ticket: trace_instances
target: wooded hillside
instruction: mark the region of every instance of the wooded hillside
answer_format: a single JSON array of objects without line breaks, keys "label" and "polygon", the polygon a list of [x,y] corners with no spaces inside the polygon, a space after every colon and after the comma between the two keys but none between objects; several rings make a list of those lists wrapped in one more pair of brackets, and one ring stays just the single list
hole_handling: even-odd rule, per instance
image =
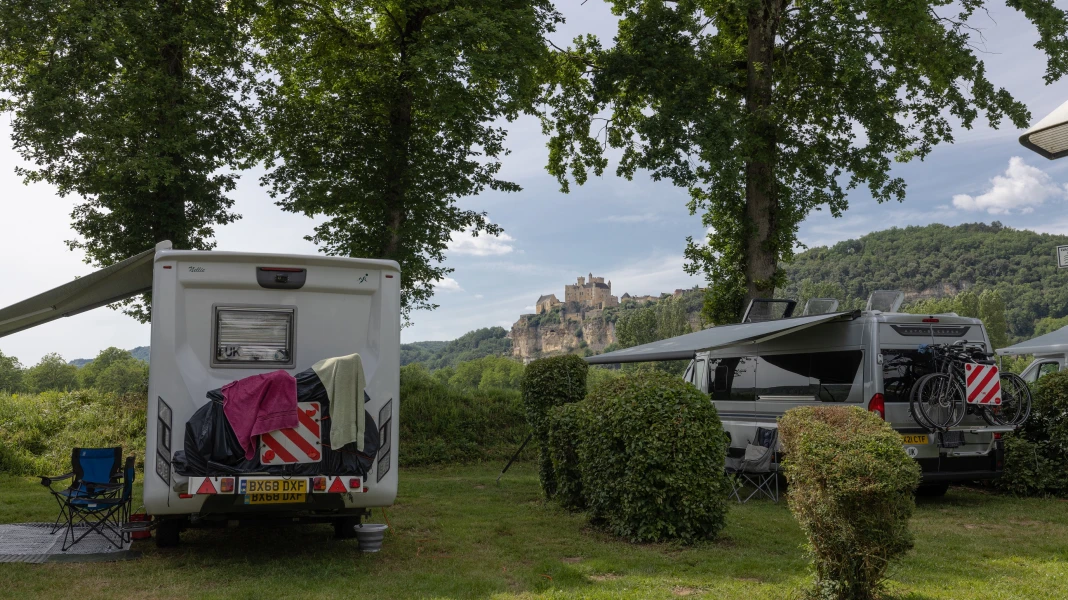
[{"label": "wooded hillside", "polygon": [[788,268],[788,284],[782,292],[786,297],[799,298],[834,295],[850,308],[861,305],[873,289],[900,290],[906,292],[906,303],[954,295],[965,288],[979,293],[988,289],[997,289],[1005,301],[1010,334],[1013,339],[1033,336],[1038,320],[1068,317],[1068,270],[1057,270],[1055,246],[1068,244],[1068,236],[1045,234],[1015,229],[993,222],[968,224],[952,227],[938,224],[884,230],[826,247],[816,247],[798,255]]}]

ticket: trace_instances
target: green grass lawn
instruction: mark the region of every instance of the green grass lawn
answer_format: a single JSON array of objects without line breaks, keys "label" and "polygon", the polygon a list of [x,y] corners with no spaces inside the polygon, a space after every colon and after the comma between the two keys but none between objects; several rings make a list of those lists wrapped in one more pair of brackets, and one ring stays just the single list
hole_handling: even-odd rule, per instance
[{"label": "green grass lawn", "polygon": [[[387,514],[393,529],[381,554],[359,554],[355,541],[333,541],[330,526],[187,531],[178,549],[157,550],[151,541],[134,545],[145,553],[140,560],[112,563],[54,564],[0,564],[0,598],[358,598],[391,599],[426,598],[789,598],[808,580],[801,534],[784,503],[753,502],[730,510],[727,528],[718,541],[687,547],[668,544],[631,545],[589,528],[581,515],[571,515],[541,500],[533,465],[515,465],[498,487],[494,483],[499,464],[438,469],[405,469],[398,502]],[[1017,499],[954,487],[944,499],[921,502],[913,522],[917,548],[892,574],[889,591],[894,598],[998,599],[1003,598],[1068,598],[1068,501]],[[41,521],[54,519],[54,502],[33,479],[0,476],[0,522]],[[376,509],[372,521],[382,522],[385,515]]]}]

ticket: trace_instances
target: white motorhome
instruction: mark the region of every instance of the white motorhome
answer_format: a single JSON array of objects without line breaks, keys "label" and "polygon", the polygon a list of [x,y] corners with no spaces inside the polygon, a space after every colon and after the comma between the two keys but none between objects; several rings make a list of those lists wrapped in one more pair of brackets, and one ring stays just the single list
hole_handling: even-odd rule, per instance
[{"label": "white motorhome", "polygon": [[[339,536],[347,537],[370,507],[384,507],[393,504],[398,487],[400,273],[397,262],[313,256],[173,250],[167,241],[151,250],[0,311],[0,337],[145,292],[152,294],[151,351],[144,503],[157,528],[157,544],[174,545],[182,529],[202,523],[278,519],[333,523]],[[322,359],[359,353],[365,375],[365,408],[378,448],[359,475],[318,472],[314,463],[292,472],[264,467],[261,472],[219,472],[183,477],[172,463],[185,442],[187,421],[209,401],[208,392],[251,375],[281,370],[297,375]],[[252,495],[252,489],[289,493]]]},{"label": "white motorhome", "polygon": [[950,482],[997,478],[1002,472],[1004,453],[1001,435],[1013,427],[991,426],[977,414],[969,414],[946,434],[927,431],[910,413],[909,393],[915,380],[929,371],[928,360],[920,360],[920,346],[964,341],[984,345],[989,353],[990,343],[981,320],[953,315],[915,315],[896,312],[901,300],[897,293],[874,298],[877,307],[862,311],[835,312],[837,301],[826,304],[827,313],[763,320],[716,327],[670,339],[587,358],[593,364],[690,359],[684,378],[709,395],[731,439],[731,454],[741,454],[749,442],[755,440],[757,427],[776,428],[779,416],[796,406],[833,404],[857,406],[880,414],[901,434],[904,448],[922,466],[924,494],[943,494]]},{"label": "white motorhome", "polygon": [[1034,360],[1021,372],[1021,376],[1027,383],[1034,383],[1039,379],[1047,375],[1068,369],[1068,326],[1052,332],[1014,345],[1006,348],[996,350],[998,355],[1005,356],[1034,355]]}]

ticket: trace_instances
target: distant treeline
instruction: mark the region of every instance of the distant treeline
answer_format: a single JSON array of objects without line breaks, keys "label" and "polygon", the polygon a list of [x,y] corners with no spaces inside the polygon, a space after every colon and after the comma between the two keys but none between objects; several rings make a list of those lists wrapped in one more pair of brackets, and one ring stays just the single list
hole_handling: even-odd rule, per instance
[{"label": "distant treeline", "polygon": [[1026,339],[1068,317],[1068,271],[1058,270],[1055,253],[1057,245],[1068,245],[1068,236],[1045,234],[1015,229],[994,222],[950,226],[935,224],[922,227],[893,228],[872,233],[828,247],[818,247],[799,254],[787,268],[789,283],[782,292],[786,297],[797,298],[826,295],[838,298],[846,308],[863,307],[867,297],[873,290],[900,290],[936,298],[955,298],[962,290],[971,290],[977,298],[986,290],[997,290],[1004,301],[1009,341]]},{"label": "distant treeline", "polygon": [[82,389],[92,389],[100,392],[119,395],[147,393],[149,363],[134,356],[130,351],[109,347],[99,353],[95,359],[87,362],[80,368],[66,361],[57,353],[46,354],[36,365],[27,367],[21,364],[17,357],[7,356],[0,352],[0,391],[9,394],[26,393],[33,394],[51,391],[70,391]]}]

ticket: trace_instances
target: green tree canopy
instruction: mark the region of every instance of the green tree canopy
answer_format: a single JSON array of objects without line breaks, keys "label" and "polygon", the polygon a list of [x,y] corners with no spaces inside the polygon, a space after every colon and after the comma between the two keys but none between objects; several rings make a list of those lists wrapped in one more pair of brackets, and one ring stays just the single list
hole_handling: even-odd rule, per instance
[{"label": "green tree canopy", "polygon": [[530,109],[540,90],[539,68],[549,58],[543,36],[561,19],[549,0],[356,0],[268,0],[257,28],[263,47],[263,61],[271,73],[261,87],[269,171],[264,179],[284,210],[328,217],[309,238],[329,254],[398,260],[402,268],[402,309],[407,319],[412,309],[432,308],[433,285],[453,270],[440,265],[452,235],[496,235],[502,230],[482,213],[457,207],[457,199],[486,190],[517,191],[520,186],[497,177],[506,134],[500,123]]},{"label": "green tree canopy", "polygon": [[[716,323],[738,321],[745,298],[768,296],[786,280],[782,264],[793,256],[798,226],[812,210],[825,208],[836,217],[848,208],[847,191],[864,184],[878,202],[905,198],[905,181],[890,174],[892,161],[925,157],[940,142],[953,140],[954,125],[970,129],[982,114],[992,127],[1007,119],[1016,127],[1025,127],[1031,117],[1023,104],[990,81],[976,48],[983,41],[972,23],[991,3],[984,0],[810,0],[609,0],[621,21],[612,47],[591,36],[581,37],[557,56],[558,87],[543,118],[551,137],[548,169],[567,190],[569,178],[583,184],[590,170],[599,175],[607,167],[606,149],[622,151],[617,173],[630,179],[639,168],[689,190],[691,213],[699,213],[710,232],[706,240],[687,239],[688,271],[704,271],[711,285],[705,313]],[[1058,81],[1068,67],[1068,16],[1050,0],[1008,0],[1038,28],[1036,47],[1048,54],[1045,82]]]},{"label": "green tree canopy", "polygon": [[79,371],[82,387],[89,388],[96,387],[98,377],[111,366],[119,363],[140,362],[133,358],[129,351],[120,349],[116,347],[110,347],[103,350],[91,361],[83,366]]},{"label": "green tree canopy", "polygon": [[0,352],[0,392],[14,393],[22,391],[23,387],[23,367],[16,357],[11,356],[7,356]]},{"label": "green tree canopy", "polygon": [[[80,237],[67,243],[73,249],[84,249],[87,261],[99,266],[110,265],[167,239],[182,249],[211,249],[215,225],[234,222],[232,191],[242,164],[241,151],[253,131],[248,110],[244,107],[247,34],[239,3],[210,0],[59,0],[51,3],[32,0],[0,0],[0,111],[11,111],[14,149],[36,167],[17,170],[28,183],[44,181],[57,187],[60,196],[77,195],[81,200],[72,213],[73,227]],[[128,312],[145,322],[151,316],[145,305],[127,301]]]},{"label": "green tree canopy", "polygon": [[78,388],[78,368],[69,364],[57,353],[45,354],[38,363],[26,371],[24,380],[26,388],[30,391],[37,393],[51,390],[66,391]]}]

